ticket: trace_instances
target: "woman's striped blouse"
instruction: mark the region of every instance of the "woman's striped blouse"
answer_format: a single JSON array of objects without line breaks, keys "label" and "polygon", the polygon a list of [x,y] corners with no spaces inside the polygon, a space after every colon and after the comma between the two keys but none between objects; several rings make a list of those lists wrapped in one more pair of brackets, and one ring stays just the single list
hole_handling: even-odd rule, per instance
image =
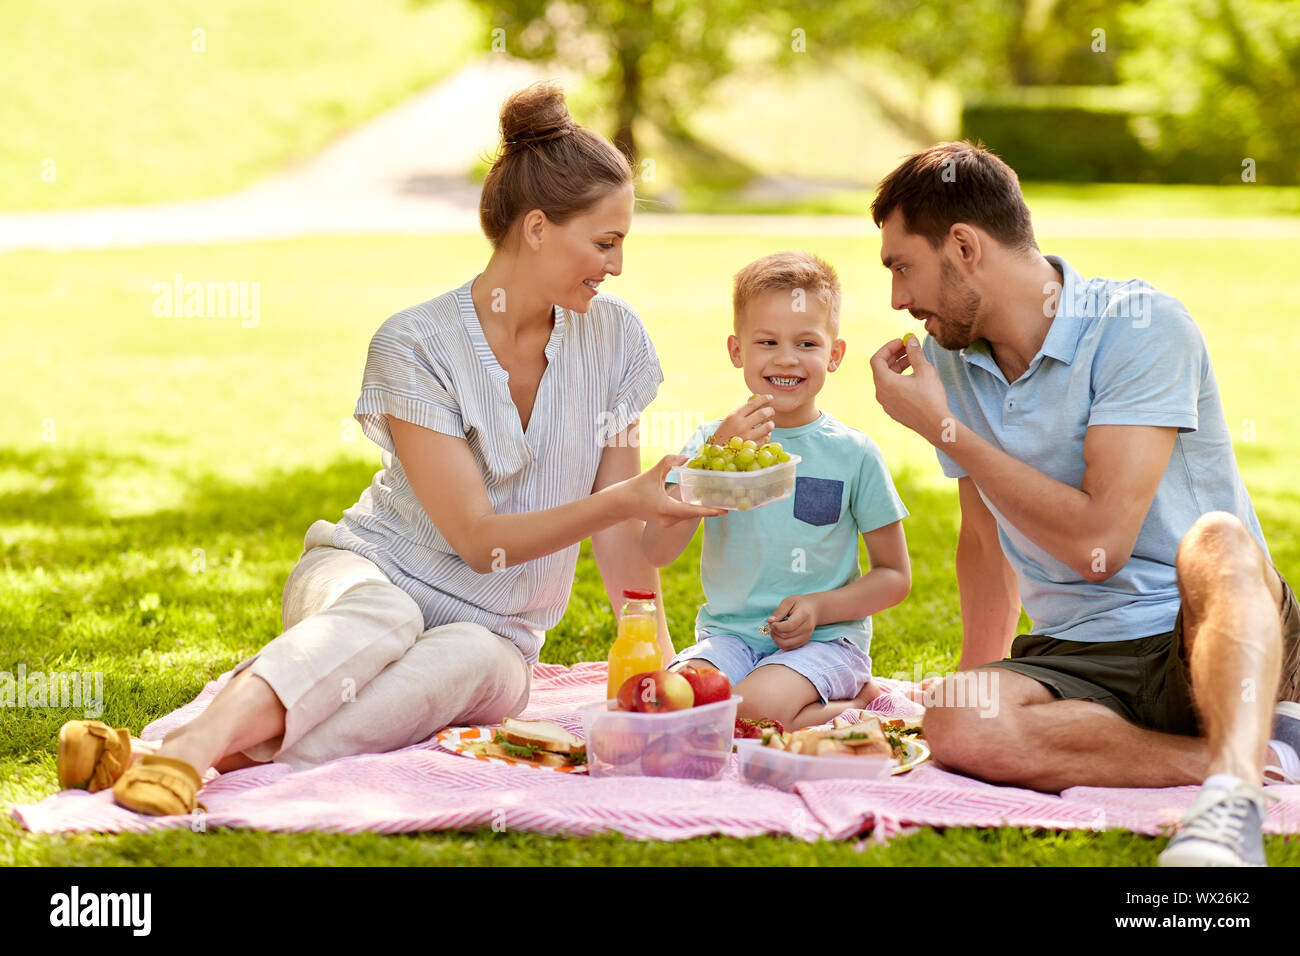
[{"label": "woman's striped blouse", "polygon": [[472,279],[458,289],[393,315],[382,324],[371,340],[355,416],[366,435],[382,448],[382,468],[337,524],[333,545],[361,554],[375,563],[423,608],[425,629],[452,622],[475,621],[515,643],[529,663],[536,662],[547,630],[561,619],[570,596],[579,545],[527,562],[479,574],[469,567],[431,522],[409,484],[383,416],[387,414],[467,441],[481,472],[488,497],[497,514],[533,512],[568,503],[590,494],[605,441],[635,421],[655,396],[663,377],[657,355],[640,317],[619,298],[600,292],[585,315],[555,306],[554,327],[544,353],[548,359],[526,432],[508,390],[508,373],[499,365],[482,331],[470,293]]}]

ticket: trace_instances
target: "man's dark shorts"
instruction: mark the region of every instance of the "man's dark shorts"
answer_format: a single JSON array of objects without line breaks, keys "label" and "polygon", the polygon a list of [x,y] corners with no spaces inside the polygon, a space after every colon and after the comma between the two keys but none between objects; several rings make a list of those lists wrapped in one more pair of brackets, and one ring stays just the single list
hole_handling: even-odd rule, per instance
[{"label": "man's dark shorts", "polygon": [[[1193,707],[1189,665],[1182,652],[1182,609],[1171,632],[1119,642],[1072,642],[1034,634],[1019,635],[1012,644],[1011,658],[988,665],[1009,669],[1040,681],[1062,699],[1087,699],[1102,704],[1132,722],[1163,732],[1187,735],[1200,735],[1196,713]],[[1300,643],[1300,612],[1295,595],[1282,577],[1283,683],[1294,689]]]}]

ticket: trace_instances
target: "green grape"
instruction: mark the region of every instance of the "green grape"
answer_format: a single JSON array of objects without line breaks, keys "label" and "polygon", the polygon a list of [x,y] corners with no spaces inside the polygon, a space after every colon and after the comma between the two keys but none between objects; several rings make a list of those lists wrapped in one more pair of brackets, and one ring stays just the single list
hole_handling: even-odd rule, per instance
[{"label": "green grape", "polygon": [[776,456],[783,452],[783,446],[778,442],[769,442],[765,447]]},{"label": "green grape", "polygon": [[756,453],[754,449],[750,448],[744,448],[736,454],[735,459],[739,465],[747,465],[755,461],[756,457]]},{"label": "green grape", "polygon": [[756,453],[756,460],[760,468],[766,468],[770,466],[775,462],[775,458],[771,452],[765,446]]},{"label": "green grape", "polygon": [[743,470],[747,472],[757,471],[761,470],[761,467],[755,459],[744,466]]},{"label": "green grape", "polygon": [[742,446],[746,449],[757,451],[758,447],[757,443],[753,440],[745,440]]},{"label": "green grape", "polygon": [[792,457],[787,453],[782,451],[777,454],[777,463],[786,463],[790,461]]},{"label": "green grape", "polygon": [[722,457],[711,457],[708,467],[712,470],[721,471],[726,469],[727,463]]},{"label": "green grape", "polygon": [[724,470],[730,472],[735,472],[739,470],[737,464],[733,461],[727,461],[724,465]]},{"label": "green grape", "polygon": [[719,454],[719,449],[715,446],[711,444],[705,444],[701,450],[701,456],[710,460]]},{"label": "green grape", "polygon": [[708,467],[708,460],[703,457],[697,457],[687,463],[686,467],[690,469],[703,469]]},{"label": "green grape", "polygon": [[733,436],[728,441],[726,446],[734,450],[740,450],[744,445],[744,441],[738,436]]}]

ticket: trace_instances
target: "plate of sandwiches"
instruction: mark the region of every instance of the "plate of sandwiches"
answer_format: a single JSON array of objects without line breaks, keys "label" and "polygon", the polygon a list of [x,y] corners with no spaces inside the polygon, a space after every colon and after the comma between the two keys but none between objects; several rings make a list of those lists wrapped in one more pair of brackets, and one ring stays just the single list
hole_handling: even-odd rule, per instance
[{"label": "plate of sandwiches", "polygon": [[490,762],[508,765],[519,765],[570,773],[587,773],[585,742],[554,723],[546,721],[528,721],[506,718],[500,727],[483,726],[447,728],[438,734],[436,740],[441,747],[454,753]]}]

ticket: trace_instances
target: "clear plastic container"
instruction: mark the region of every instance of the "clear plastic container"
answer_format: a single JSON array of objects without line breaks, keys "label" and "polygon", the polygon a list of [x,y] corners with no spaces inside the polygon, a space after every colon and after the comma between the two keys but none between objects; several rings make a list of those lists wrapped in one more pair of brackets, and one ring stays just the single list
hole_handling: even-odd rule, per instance
[{"label": "clear plastic container", "polygon": [[687,468],[683,466],[676,469],[678,475],[682,500],[687,503],[731,510],[749,510],[789,497],[794,492],[796,467],[802,456],[791,454],[789,461],[752,472],[731,472]]},{"label": "clear plastic container", "polygon": [[749,738],[736,740],[741,779],[747,782],[764,784],[789,791],[797,782],[839,778],[874,779],[889,776],[898,763],[894,757],[880,755],[848,756],[824,756],[797,754],[764,745],[760,740]]},{"label": "clear plastic container", "polygon": [[736,713],[741,697],[733,694],[729,699],[678,711],[642,713],[615,710],[617,703],[614,699],[577,708],[582,717],[589,775],[593,777],[622,776],[654,776],[693,779],[717,779],[723,774],[731,754]]}]

